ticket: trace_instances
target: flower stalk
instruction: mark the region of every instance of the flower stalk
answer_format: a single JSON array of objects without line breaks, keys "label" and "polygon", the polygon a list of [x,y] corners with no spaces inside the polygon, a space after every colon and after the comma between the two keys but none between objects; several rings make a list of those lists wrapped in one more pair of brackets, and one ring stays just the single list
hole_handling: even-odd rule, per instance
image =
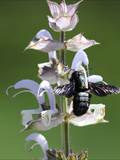
[{"label": "flower stalk", "polygon": [[[48,53],[48,62],[38,64],[38,76],[42,81],[39,85],[39,83],[29,79],[24,79],[19,81],[7,89],[6,93],[8,96],[8,90],[13,87],[15,89],[25,89],[12,96],[15,97],[22,93],[28,92],[34,95],[38,103],[38,108],[34,109],[25,110],[21,111],[22,119],[22,124],[24,127],[22,131],[29,129],[33,129],[37,131],[46,131],[55,127],[61,125],[61,149],[57,151],[56,149],[50,149],[46,138],[42,134],[36,133],[29,135],[26,139],[27,142],[32,141],[38,142],[29,148],[32,150],[36,145],[40,146],[43,152],[43,160],[88,160],[88,152],[83,150],[80,154],[76,154],[70,150],[70,131],[69,124],[79,127],[83,127],[89,125],[94,125],[100,123],[107,123],[108,121],[104,119],[105,115],[105,105],[101,103],[99,104],[91,104],[91,98],[95,95],[101,97],[106,96],[112,94],[120,94],[120,88],[109,84],[104,81],[102,76],[98,75],[89,75],[89,60],[87,55],[84,50],[95,45],[100,44],[94,40],[88,39],[80,33],[74,36],[73,38],[66,40],[65,33],[74,29],[78,23],[79,19],[77,12],[79,5],[83,0],[78,1],[77,3],[71,4],[66,4],[65,0],[62,0],[60,4],[50,0],[47,0],[48,6],[52,17],[48,16],[49,27],[54,31],[60,33],[59,40],[54,40],[52,36],[48,30],[44,29],[37,32],[28,45],[25,50],[32,49]],[[71,67],[66,66],[66,50],[76,52],[71,64]],[[56,102],[56,96],[64,96],[59,98],[59,108]],[[59,50],[59,57],[58,59],[57,52]],[[46,103],[46,100],[49,100],[49,103]]]},{"label": "flower stalk", "polygon": [[[62,125],[61,129],[62,131],[61,133],[62,139],[61,139],[63,147],[62,145],[62,147],[66,156],[66,158],[69,154],[70,147],[69,140],[69,124],[67,116],[68,101],[68,100],[67,98],[63,98],[62,100],[62,97],[60,101],[62,104],[63,105],[60,104],[60,106],[62,106],[62,110],[65,114],[66,115],[64,119],[65,120],[63,124]],[[64,64],[64,66],[66,62],[65,61],[65,49],[61,49],[60,52],[59,56],[60,60],[60,62]],[[65,32],[61,31],[60,34],[60,42],[63,42],[64,44],[65,38]]]},{"label": "flower stalk", "polygon": [[[59,59],[61,63],[65,64],[65,49],[61,49],[59,55]],[[60,42],[64,43],[65,37],[65,32],[61,31],[60,34]]]},{"label": "flower stalk", "polygon": [[69,125],[67,111],[68,103],[68,99],[66,98],[64,98],[64,101],[63,99],[65,106],[62,107],[64,107],[64,111],[66,115],[64,118],[64,121],[65,119],[63,126],[64,124],[64,152],[66,156],[66,158],[69,154],[70,149],[70,145],[69,132]]}]

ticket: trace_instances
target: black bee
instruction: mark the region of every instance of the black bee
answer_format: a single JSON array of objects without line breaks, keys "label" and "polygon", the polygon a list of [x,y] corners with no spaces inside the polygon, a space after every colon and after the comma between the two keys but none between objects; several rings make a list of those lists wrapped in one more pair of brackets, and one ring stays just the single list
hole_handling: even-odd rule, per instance
[{"label": "black bee", "polygon": [[106,96],[110,94],[116,94],[120,93],[120,88],[107,84],[106,83],[102,81],[103,82],[92,83],[94,82],[88,82],[88,80],[86,74],[84,70],[80,70],[82,71],[75,71],[71,74],[71,78],[69,79],[70,83],[63,86],[58,86],[60,87],[55,88],[55,94],[63,96],[67,96],[65,97],[69,98],[73,96],[73,113],[77,116],[79,116],[85,114],[89,108],[90,102],[93,93],[94,94],[98,96]]}]

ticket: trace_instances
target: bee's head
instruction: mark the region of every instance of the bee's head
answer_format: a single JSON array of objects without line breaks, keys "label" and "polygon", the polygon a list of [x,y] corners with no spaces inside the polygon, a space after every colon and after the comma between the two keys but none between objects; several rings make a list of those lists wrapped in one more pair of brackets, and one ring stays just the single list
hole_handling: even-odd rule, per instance
[{"label": "bee's head", "polygon": [[82,71],[76,71],[72,72],[70,79],[70,81],[80,81],[82,76],[83,78],[84,76],[84,72]]},{"label": "bee's head", "polygon": [[70,77],[70,81],[74,81],[79,80],[79,77],[80,75],[78,71],[72,71],[69,77]]},{"label": "bee's head", "polygon": [[80,70],[78,71],[73,71],[71,74],[70,78],[70,82],[74,82],[76,85],[76,86],[84,88],[88,88],[87,77],[85,71],[86,70]]}]

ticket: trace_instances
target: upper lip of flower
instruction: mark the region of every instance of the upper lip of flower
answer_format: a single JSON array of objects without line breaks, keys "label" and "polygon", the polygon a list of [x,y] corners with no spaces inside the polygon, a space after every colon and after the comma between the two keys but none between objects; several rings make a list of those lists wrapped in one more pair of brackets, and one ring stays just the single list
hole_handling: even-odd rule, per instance
[{"label": "upper lip of flower", "polygon": [[44,154],[44,160],[48,159],[47,158],[47,154],[46,153],[49,148],[48,143],[45,137],[41,134],[35,133],[30,134],[29,136],[27,136],[26,140],[27,142],[31,141],[35,141],[36,143],[32,145],[30,149],[33,149],[36,145],[40,145],[40,147],[41,147]]}]

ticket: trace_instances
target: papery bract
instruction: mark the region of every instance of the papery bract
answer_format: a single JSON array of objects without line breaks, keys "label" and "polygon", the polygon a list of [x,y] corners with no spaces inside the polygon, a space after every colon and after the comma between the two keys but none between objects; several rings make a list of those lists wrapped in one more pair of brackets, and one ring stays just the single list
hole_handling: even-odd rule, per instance
[{"label": "papery bract", "polygon": [[79,51],[80,49],[84,50],[92,46],[99,44],[99,43],[94,40],[89,40],[85,38],[82,34],[79,34],[73,37],[73,38],[66,41],[66,46],[67,50],[69,50],[75,52]]},{"label": "papery bract", "polygon": [[58,50],[63,49],[65,48],[64,43],[57,41],[53,40],[51,35],[48,31],[43,29],[44,30],[40,30],[35,36],[29,44],[25,49],[25,50],[30,49],[32,49],[40,51],[47,52],[47,53],[49,52]]},{"label": "papery bract", "polygon": [[57,4],[57,3],[50,0],[48,0],[48,4],[52,17],[48,16],[49,25],[53,30],[57,32],[64,31],[69,31],[73,30],[76,26],[79,20],[78,15],[77,17],[76,11],[79,5],[82,1],[80,1],[74,4],[68,5],[66,4],[65,0],[64,0],[59,4]]},{"label": "papery bract", "polygon": [[76,126],[83,127],[81,126],[93,125],[99,123],[105,123],[109,121],[104,120],[105,112],[105,105],[101,104],[91,104],[89,107],[89,108],[86,114],[83,115],[78,117],[74,115],[73,114],[73,118],[71,115],[71,119],[69,121],[70,123]]}]

